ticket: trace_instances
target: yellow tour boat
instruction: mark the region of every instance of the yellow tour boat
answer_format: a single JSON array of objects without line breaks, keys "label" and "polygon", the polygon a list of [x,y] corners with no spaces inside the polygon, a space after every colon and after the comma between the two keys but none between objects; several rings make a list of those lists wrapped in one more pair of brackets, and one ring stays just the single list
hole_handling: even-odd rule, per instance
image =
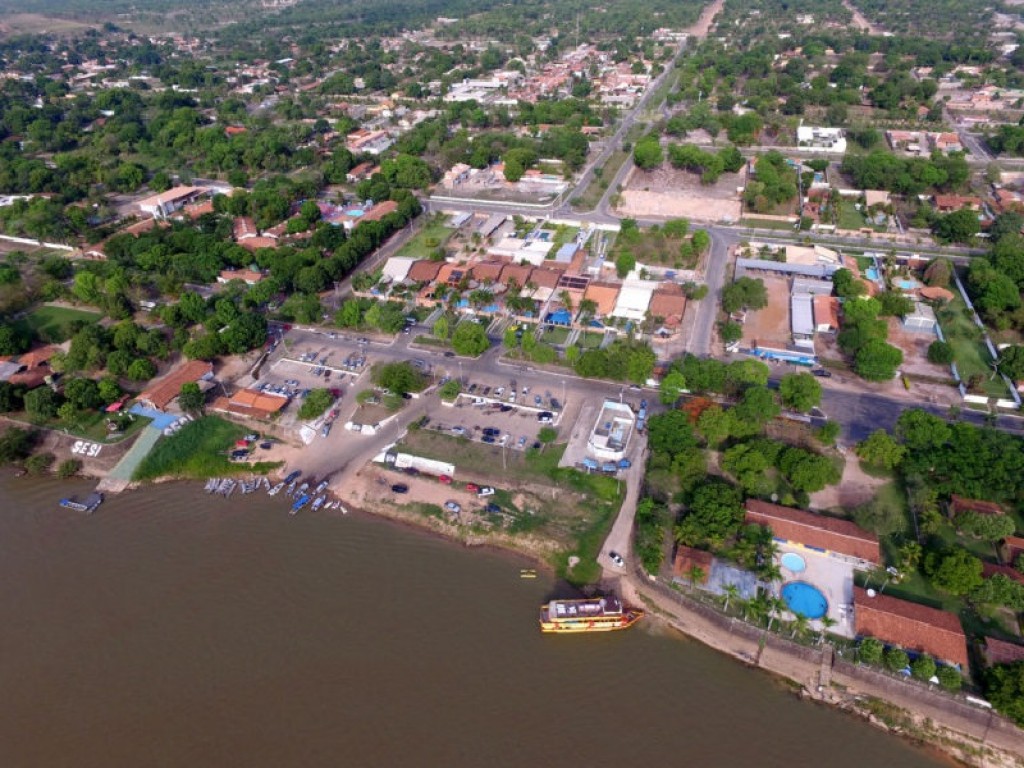
[{"label": "yellow tour boat", "polygon": [[637,622],[645,614],[642,610],[624,607],[620,600],[612,595],[597,598],[553,600],[540,608],[540,628],[543,633],[569,633],[614,631],[628,628]]}]

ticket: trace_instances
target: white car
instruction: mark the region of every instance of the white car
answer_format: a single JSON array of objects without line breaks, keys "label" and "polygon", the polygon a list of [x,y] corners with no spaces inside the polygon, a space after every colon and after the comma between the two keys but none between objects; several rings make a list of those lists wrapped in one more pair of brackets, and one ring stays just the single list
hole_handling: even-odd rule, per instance
[{"label": "white car", "polygon": [[613,551],[608,553],[610,560],[618,567],[624,567],[625,563],[621,555]]},{"label": "white car", "polygon": [[461,506],[457,502],[449,500],[451,501],[446,501],[444,505],[445,509],[452,513],[458,515],[461,511]]},{"label": "white car", "polygon": [[495,489],[492,487],[481,487],[477,493],[478,497],[484,497],[493,496],[495,493]]}]

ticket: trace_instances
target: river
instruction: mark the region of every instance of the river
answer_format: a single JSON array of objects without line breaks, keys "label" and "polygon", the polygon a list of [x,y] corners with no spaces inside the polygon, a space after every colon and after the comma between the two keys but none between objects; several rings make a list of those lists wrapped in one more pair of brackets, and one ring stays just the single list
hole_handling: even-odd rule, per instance
[{"label": "river", "polygon": [[644,625],[628,632],[582,637],[544,637],[537,631],[537,607],[557,587],[549,579],[521,580],[521,561],[500,553],[467,549],[384,521],[360,516],[288,515],[286,500],[259,496],[210,499],[197,485],[167,484],[111,498],[91,517],[58,508],[58,497],[92,488],[83,482],[64,483],[0,476],[0,764],[6,768],[347,766],[603,766],[800,767],[936,766],[934,758],[849,716],[798,699],[775,681],[666,630]]}]

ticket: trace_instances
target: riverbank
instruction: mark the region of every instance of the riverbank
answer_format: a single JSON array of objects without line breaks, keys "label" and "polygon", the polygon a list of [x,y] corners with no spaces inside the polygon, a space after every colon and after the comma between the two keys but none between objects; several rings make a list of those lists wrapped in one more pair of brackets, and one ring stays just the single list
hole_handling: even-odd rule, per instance
[{"label": "riverbank", "polygon": [[803,697],[850,712],[877,727],[941,752],[959,762],[986,768],[1019,768],[1024,765],[1024,732],[991,711],[980,709],[934,690],[931,686],[895,679],[876,670],[835,658],[829,644],[816,648],[806,647],[719,613],[635,572],[614,580],[624,600],[646,607],[651,617],[708,646],[743,663],[798,684]]}]

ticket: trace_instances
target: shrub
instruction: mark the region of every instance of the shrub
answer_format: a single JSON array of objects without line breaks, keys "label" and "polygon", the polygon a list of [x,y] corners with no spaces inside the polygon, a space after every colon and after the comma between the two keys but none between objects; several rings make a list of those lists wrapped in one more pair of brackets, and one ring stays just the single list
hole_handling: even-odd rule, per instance
[{"label": "shrub", "polygon": [[872,664],[876,664],[880,663],[883,657],[884,647],[880,641],[871,637],[866,637],[859,642],[857,650],[859,660],[865,663]]},{"label": "shrub", "polygon": [[906,652],[901,649],[893,647],[885,651],[884,656],[885,665],[891,672],[897,672],[907,667],[909,663],[909,658]]},{"label": "shrub", "polygon": [[911,663],[911,669],[913,677],[919,680],[927,681],[936,674],[936,663],[932,658],[926,655],[921,655]]},{"label": "shrub", "polygon": [[330,392],[326,389],[314,389],[306,398],[300,407],[298,417],[303,420],[313,419],[319,416],[330,406],[332,399]]},{"label": "shrub", "polygon": [[935,673],[939,680],[941,686],[947,690],[953,692],[959,691],[962,685],[963,679],[961,673],[952,667],[944,666],[939,666]]},{"label": "shrub", "polygon": [[38,475],[46,473],[51,467],[56,458],[52,453],[46,452],[45,453],[37,454],[30,457],[25,461],[25,468],[28,473],[34,475]]},{"label": "shrub", "polygon": [[77,475],[81,468],[81,462],[76,459],[69,459],[62,462],[58,467],[57,472],[57,476],[62,479],[67,479]]},{"label": "shrub", "polygon": [[929,345],[927,352],[927,359],[933,363],[943,365],[949,364],[953,361],[954,355],[952,346],[947,342],[936,340]]}]

